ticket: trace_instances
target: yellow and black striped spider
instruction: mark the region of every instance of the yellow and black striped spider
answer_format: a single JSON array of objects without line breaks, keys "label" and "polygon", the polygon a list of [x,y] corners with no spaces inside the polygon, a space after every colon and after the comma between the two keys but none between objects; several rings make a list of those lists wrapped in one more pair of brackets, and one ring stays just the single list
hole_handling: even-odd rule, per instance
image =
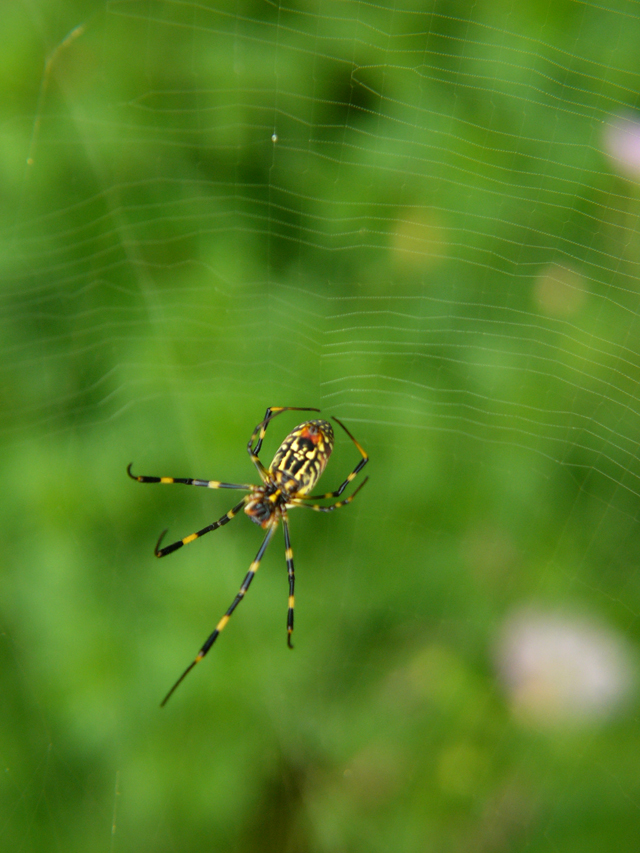
[{"label": "yellow and black striped spider", "polygon": [[331,425],[327,420],[313,419],[296,426],[280,445],[268,470],[258,458],[269,422],[276,416],[287,411],[320,411],[315,408],[271,407],[266,410],[265,417],[256,427],[247,445],[247,450],[261,477],[262,485],[225,483],[220,481],[165,477],[136,476],[131,473],[132,463],[127,468],[128,476],[142,483],[175,483],[217,489],[247,490],[248,494],[221,518],[200,530],[168,546],[160,548],[166,529],[161,535],[155,547],[155,556],[162,557],[229,522],[242,509],[257,524],[267,531],[264,539],[234,600],[205,642],[195,658],[178,679],[162,701],[163,706],[194,666],[202,660],[228,622],[231,615],[246,593],[278,524],[282,519],[289,586],[287,625],[287,641],[290,648],[294,617],[294,565],[289,530],[287,510],[294,507],[306,507],[319,512],[330,512],[348,504],[367,481],[367,476],[350,496],[331,505],[323,506],[307,502],[339,497],[362,469],[368,461],[368,455],[340,420],[333,418],[354,443],[363,458],[336,490],[320,495],[308,494],[315,486],[324,470],[334,446],[334,433]]}]

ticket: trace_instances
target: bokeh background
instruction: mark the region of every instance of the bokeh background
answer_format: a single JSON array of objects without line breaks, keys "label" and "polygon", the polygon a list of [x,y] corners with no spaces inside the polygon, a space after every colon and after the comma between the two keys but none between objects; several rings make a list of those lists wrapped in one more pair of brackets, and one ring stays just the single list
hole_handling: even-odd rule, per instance
[{"label": "bokeh background", "polygon": [[[640,511],[640,237],[640,8],[630,2],[304,2],[153,0],[19,0],[1,5],[0,410],[3,529],[0,618],[2,663],[0,847],[13,851],[282,851],[289,853],[636,851],[640,834],[638,695]],[[297,574],[295,652],[286,649],[286,567],[278,532],[247,597],[215,648],[161,711],[158,703],[230,603],[259,545],[261,532],[244,517],[160,562],[152,548],[165,526],[171,542],[216,519],[231,506],[235,493],[136,484],[124,472],[247,481],[256,478],[245,444],[267,406],[316,406],[343,419],[370,454],[369,482],[351,506],[328,516],[297,509],[291,519]],[[359,457],[340,432],[322,487],[335,488]],[[264,445],[265,462],[299,418],[292,412],[274,421]]]}]

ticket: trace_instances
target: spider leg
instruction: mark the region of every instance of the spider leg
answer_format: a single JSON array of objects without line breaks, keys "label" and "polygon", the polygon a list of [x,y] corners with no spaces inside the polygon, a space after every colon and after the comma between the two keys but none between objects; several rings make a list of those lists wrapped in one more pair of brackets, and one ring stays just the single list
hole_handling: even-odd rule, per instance
[{"label": "spider leg", "polygon": [[[319,412],[320,410],[316,408],[302,407],[268,407],[263,420],[257,424],[247,445],[248,452],[262,479],[266,482],[267,471],[258,457],[266,432],[268,426],[271,420],[278,415],[286,411],[312,411]],[[252,446],[257,436],[258,438],[255,448]]]},{"label": "spider leg", "polygon": [[177,550],[183,546],[191,543],[205,534],[222,526],[229,522],[243,507],[247,503],[249,496],[246,497],[219,519],[211,524],[196,532],[163,548],[160,547],[161,542],[167,532],[166,528],[161,534],[155,547],[154,552],[157,557],[162,557]]},{"label": "spider leg", "polygon": [[[330,512],[349,504],[370,478],[366,477],[358,486],[350,496],[345,499],[328,506],[320,506],[313,504],[306,503],[307,496],[303,499],[293,499],[287,504],[290,506],[302,506],[320,512]],[[329,493],[328,495],[322,496],[308,496],[317,499],[324,497],[332,497],[336,493]]]},{"label": "spider leg", "polygon": [[[320,495],[309,495],[305,496],[305,500],[317,500],[338,497],[342,494],[348,484],[352,482],[358,474],[368,462],[369,458],[367,454],[351,433],[337,417],[333,416],[333,419],[338,423],[353,442],[363,457],[353,470],[339,487],[335,491]],[[342,506],[346,502],[340,502],[339,505]],[[334,508],[337,508],[337,504]]]},{"label": "spider leg", "polygon": [[192,669],[202,660],[226,625],[236,607],[244,597],[256,573],[271,538],[278,524],[274,522],[269,528],[254,560],[251,564],[248,572],[243,581],[238,593],[229,607],[201,648],[196,657],[185,670],[169,691],[161,703],[161,707],[165,705],[171,696]]},{"label": "spider leg", "polygon": [[289,648],[294,649],[291,640],[294,624],[294,603],[295,577],[293,555],[293,551],[291,547],[288,517],[285,510],[282,514],[283,529],[285,542],[285,556],[287,565],[289,586],[289,591],[287,621],[287,643]]},{"label": "spider leg", "polygon": [[235,484],[212,480],[204,480],[189,478],[155,477],[157,476],[136,476],[131,473],[132,463],[130,463],[127,468],[128,476],[132,479],[142,483],[152,483],[173,484],[173,483],[217,489],[251,490],[255,487],[251,484]]}]

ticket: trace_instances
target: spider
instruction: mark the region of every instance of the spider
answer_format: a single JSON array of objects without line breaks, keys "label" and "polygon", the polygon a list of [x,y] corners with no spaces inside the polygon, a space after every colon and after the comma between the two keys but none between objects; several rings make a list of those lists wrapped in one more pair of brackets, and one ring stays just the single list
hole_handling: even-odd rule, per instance
[{"label": "spider", "polygon": [[212,480],[132,475],[132,462],[127,469],[128,476],[141,483],[182,484],[217,489],[247,490],[248,494],[222,517],[198,531],[165,547],[159,547],[167,531],[162,531],[154,550],[156,557],[163,557],[192,542],[205,534],[226,524],[243,509],[252,521],[266,530],[266,534],[235,598],[193,660],[171,688],[161,703],[163,707],[194,666],[203,659],[227,624],[233,612],[245,595],[258,569],[263,556],[280,520],[282,520],[289,587],[287,622],[287,645],[293,649],[291,640],[294,618],[294,564],[289,532],[288,509],[301,506],[320,512],[330,512],[350,503],[368,479],[367,476],[349,497],[326,506],[308,502],[339,497],[368,462],[367,454],[354,437],[338,418],[333,418],[354,443],[362,457],[353,470],[336,490],[320,495],[308,494],[315,486],[323,472],[334,446],[334,432],[331,424],[326,420],[312,419],[295,427],[284,440],[278,449],[269,468],[265,468],[258,456],[269,424],[273,418],[287,411],[320,412],[318,408],[280,407],[268,407],[264,418],[255,428],[247,445],[247,450],[262,480],[262,485],[228,483]]}]

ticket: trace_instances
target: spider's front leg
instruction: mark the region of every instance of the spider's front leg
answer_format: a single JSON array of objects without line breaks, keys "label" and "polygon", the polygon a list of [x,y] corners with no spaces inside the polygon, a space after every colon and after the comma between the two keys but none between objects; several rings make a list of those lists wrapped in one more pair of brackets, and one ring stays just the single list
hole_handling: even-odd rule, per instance
[{"label": "spider's front leg", "polygon": [[[287,411],[310,411],[319,412],[319,408],[301,407],[269,407],[266,411],[264,419],[257,424],[247,445],[247,449],[250,456],[264,481],[265,481],[266,471],[258,457],[269,423],[274,417]],[[255,448],[252,446],[257,436],[258,438]]]}]

